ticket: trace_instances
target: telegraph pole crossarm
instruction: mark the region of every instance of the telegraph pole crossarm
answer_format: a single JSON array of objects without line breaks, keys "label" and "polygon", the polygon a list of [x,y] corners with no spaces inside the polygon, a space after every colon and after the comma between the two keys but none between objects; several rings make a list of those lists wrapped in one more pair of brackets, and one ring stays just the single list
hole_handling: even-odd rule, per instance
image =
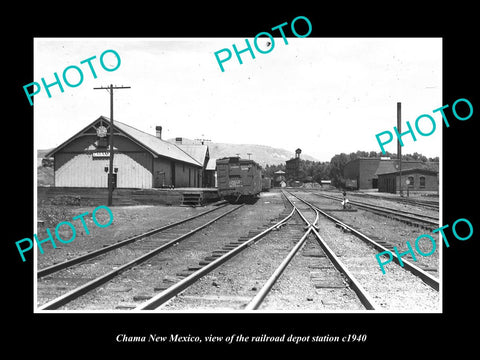
[{"label": "telegraph pole crossarm", "polygon": [[114,148],[114,143],[113,139],[114,133],[113,102],[113,89],[128,89],[132,87],[126,86],[128,87],[122,86],[115,86],[111,85],[107,87],[100,87],[94,88],[95,90],[100,89],[106,89],[110,94],[110,127],[109,150],[110,148],[109,157],[109,162],[108,185],[108,206],[112,206],[113,190],[113,170]]}]

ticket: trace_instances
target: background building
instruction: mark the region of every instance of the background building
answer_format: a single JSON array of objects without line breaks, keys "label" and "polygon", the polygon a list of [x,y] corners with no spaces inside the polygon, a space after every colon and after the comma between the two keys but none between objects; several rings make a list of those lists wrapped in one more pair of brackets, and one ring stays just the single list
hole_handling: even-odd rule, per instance
[{"label": "background building", "polygon": [[214,158],[210,158],[205,169],[205,173],[203,187],[208,188],[212,188],[217,187],[217,182],[216,163],[216,159]]},{"label": "background building", "polygon": [[[402,191],[419,191],[423,192],[429,191],[433,192],[438,191],[439,185],[438,170],[434,170],[426,168],[414,168],[400,171],[396,171],[388,173],[378,173],[378,191],[381,192],[396,193],[400,192],[400,184]],[[402,166],[403,168],[403,161]]]},{"label": "background building", "polygon": [[198,163],[202,164],[202,171],[197,172],[198,177],[197,186],[200,187],[210,187],[205,185],[205,181],[207,174],[207,166],[209,162],[210,157],[208,145],[206,145],[202,142],[195,141],[180,137],[176,137],[174,143],[178,147],[184,151],[197,161]]},{"label": "background building", "polygon": [[275,187],[286,187],[286,181],[285,172],[281,170],[277,170],[279,171],[274,172],[273,185]]},{"label": "background building", "polygon": [[[376,174],[375,174],[381,160],[378,158],[358,158],[348,162],[345,166],[343,170],[343,175],[348,184],[350,182],[347,180],[352,180],[351,184],[356,184],[356,190],[364,189],[368,189],[377,188],[377,178]],[[381,161],[387,161],[386,159]]]},{"label": "background building", "polygon": [[[347,163],[343,170],[343,175],[346,183],[355,184],[355,190],[377,189],[381,192],[395,192],[400,190],[400,183],[393,179],[396,176],[400,177],[400,163],[398,159],[382,158],[358,158]],[[414,182],[415,189],[419,191],[434,191],[438,190],[438,180],[433,181],[432,176],[438,179],[438,163],[428,162],[424,162],[417,160],[402,160],[402,177],[407,174],[407,171],[416,170],[409,173],[416,182]],[[422,185],[420,188],[420,181],[423,173]],[[406,190],[405,185],[402,190]]]},{"label": "background building", "polygon": [[295,152],[295,158],[286,161],[286,171],[285,175],[287,183],[291,184],[296,181],[298,182],[299,178],[302,177],[300,173],[300,159],[301,149],[297,148]]}]

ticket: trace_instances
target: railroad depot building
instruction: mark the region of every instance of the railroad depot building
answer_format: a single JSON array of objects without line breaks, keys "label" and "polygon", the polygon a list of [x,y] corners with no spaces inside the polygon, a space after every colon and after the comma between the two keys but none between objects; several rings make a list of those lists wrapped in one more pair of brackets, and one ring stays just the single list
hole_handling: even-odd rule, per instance
[{"label": "railroad depot building", "polygon": [[[353,181],[356,185],[356,190],[378,189],[379,192],[391,192],[395,193],[400,191],[400,168],[398,159],[382,158],[357,158],[347,163],[344,168],[343,174],[347,183]],[[402,160],[402,184],[406,184],[406,180],[411,176],[412,184],[408,186],[411,190],[422,191],[438,191],[438,163],[425,163],[421,161],[413,160]],[[402,190],[407,190],[406,185],[402,185]]]},{"label": "railroad depot building", "polygon": [[[174,143],[178,147],[195,159],[198,163],[202,164],[201,182],[202,187],[215,187],[215,158],[213,164],[213,170],[212,167],[212,163],[210,157],[208,145],[206,145],[202,142],[181,137],[175,137],[177,138],[167,141]],[[213,182],[212,179],[212,174],[213,176]]]},{"label": "railroad depot building", "polygon": [[[161,126],[156,126],[156,135],[151,135],[119,121],[114,121],[114,180],[117,188],[137,188],[141,189],[171,187],[202,187],[205,167],[208,162],[208,147],[204,146],[191,149],[183,148],[172,143],[161,139]],[[81,187],[104,188],[108,187],[110,120],[104,116],[100,117],[47,154],[46,157],[54,157],[54,187]]]}]

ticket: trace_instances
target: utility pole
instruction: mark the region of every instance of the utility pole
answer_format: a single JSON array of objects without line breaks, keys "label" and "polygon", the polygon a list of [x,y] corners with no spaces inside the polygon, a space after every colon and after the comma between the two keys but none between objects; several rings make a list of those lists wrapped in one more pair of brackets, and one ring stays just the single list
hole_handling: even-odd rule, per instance
[{"label": "utility pole", "polygon": [[98,87],[93,89],[105,89],[110,92],[110,130],[109,147],[110,151],[109,156],[109,162],[108,185],[108,206],[112,206],[113,188],[113,171],[114,149],[114,139],[113,141],[114,133],[113,102],[113,89],[129,89],[130,87],[119,86],[115,86],[111,85],[107,87]]},{"label": "utility pole", "polygon": [[[399,162],[399,174],[400,192],[400,196],[403,197],[402,180],[402,158],[401,149],[400,138],[398,138],[397,141],[397,151]],[[401,102],[397,102],[397,128],[399,133],[401,133]],[[407,186],[407,191],[408,189],[408,184]]]}]

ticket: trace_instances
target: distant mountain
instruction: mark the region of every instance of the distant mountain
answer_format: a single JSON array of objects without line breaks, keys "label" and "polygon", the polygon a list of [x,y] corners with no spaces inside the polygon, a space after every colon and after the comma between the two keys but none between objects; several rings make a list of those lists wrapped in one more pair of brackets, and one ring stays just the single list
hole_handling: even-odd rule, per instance
[{"label": "distant mountain", "polygon": [[[248,154],[251,153],[250,158],[258,163],[263,167],[266,165],[277,165],[285,162],[295,156],[294,150],[290,151],[283,149],[263,145],[247,144],[235,144],[219,143],[207,142],[206,144],[209,146],[210,158],[219,158],[238,155],[242,158],[249,158]],[[303,153],[299,156],[304,160],[319,161],[319,160]]]},{"label": "distant mountain", "polygon": [[[215,142],[206,141],[205,144],[209,146],[210,159],[217,159],[225,157],[237,156],[237,155],[248,160],[250,152],[250,158],[258,163],[263,167],[266,165],[278,165],[290,159],[295,155],[294,151],[288,151],[284,149],[261,145],[245,144],[213,143]],[[178,138],[182,144],[199,144],[198,140],[193,140],[186,138]],[[320,161],[319,160],[311,156],[302,153],[300,157],[305,160],[316,161]],[[166,140],[170,142],[175,143],[177,139],[174,138]]]}]

